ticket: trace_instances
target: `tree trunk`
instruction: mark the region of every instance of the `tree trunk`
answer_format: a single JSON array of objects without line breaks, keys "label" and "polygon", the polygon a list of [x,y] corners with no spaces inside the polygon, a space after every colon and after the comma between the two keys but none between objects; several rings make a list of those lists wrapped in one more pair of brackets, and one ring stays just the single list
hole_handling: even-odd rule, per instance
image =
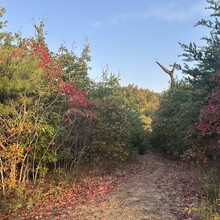
[{"label": "tree trunk", "polygon": [[170,70],[169,70],[162,65],[157,61],[156,62],[163,70],[165,72],[170,76],[171,89],[173,89],[175,86],[174,72],[176,68],[176,64],[174,61],[173,68]]}]

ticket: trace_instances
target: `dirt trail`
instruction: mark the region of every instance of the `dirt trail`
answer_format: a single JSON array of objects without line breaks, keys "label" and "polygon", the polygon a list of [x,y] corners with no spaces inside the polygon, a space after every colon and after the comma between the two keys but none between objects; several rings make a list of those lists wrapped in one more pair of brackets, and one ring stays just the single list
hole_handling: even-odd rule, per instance
[{"label": "dirt trail", "polygon": [[[130,164],[108,176],[101,177],[102,185],[98,184],[99,180],[96,181],[97,189],[94,194],[82,189],[78,195],[82,199],[89,193],[91,199],[83,200],[77,200],[76,194],[72,194],[73,189],[64,189],[62,199],[57,201],[54,196],[49,202],[42,206],[27,213],[23,211],[23,215],[10,218],[14,220],[21,219],[38,219],[61,220],[70,220],[74,219],[79,220],[151,220],[184,220],[197,219],[195,215],[191,217],[191,213],[187,212],[192,207],[197,206],[197,189],[196,185],[193,181],[193,176],[188,167],[182,163],[168,160],[153,154],[148,154],[143,156],[139,156],[136,163]],[[88,188],[92,186],[93,182],[89,182]],[[102,192],[106,192],[103,196]]]},{"label": "dirt trail", "polygon": [[120,220],[131,219],[138,220],[136,219],[157,220],[196,219],[196,217],[187,215],[183,210],[188,208],[186,207],[196,206],[197,201],[196,196],[196,187],[192,180],[190,173],[183,164],[167,160],[155,155],[147,154],[149,155],[140,156],[138,161],[135,165],[131,165],[126,169],[117,171],[114,175],[118,178],[118,182],[116,185],[116,191],[100,201],[91,203],[88,205],[81,206],[77,213],[72,213],[71,209],[59,217],[62,219],[69,219]]}]

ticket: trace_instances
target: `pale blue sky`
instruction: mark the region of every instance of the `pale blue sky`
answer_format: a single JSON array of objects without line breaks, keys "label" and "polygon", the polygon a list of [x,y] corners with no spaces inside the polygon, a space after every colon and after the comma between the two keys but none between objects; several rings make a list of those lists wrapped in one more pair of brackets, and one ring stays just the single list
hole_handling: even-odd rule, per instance
[{"label": "pale blue sky", "polygon": [[[90,43],[92,60],[90,64],[92,68],[88,75],[93,78],[100,77],[102,67],[108,64],[110,72],[119,73],[121,77],[121,85],[135,84],[139,87],[160,92],[168,88],[169,76],[164,73],[155,63],[155,58],[167,67],[175,61],[181,64],[181,59],[177,56],[183,52],[177,42],[188,43],[194,41],[200,43],[200,38],[207,35],[207,30],[200,28],[193,28],[194,24],[200,19],[208,16],[208,12],[205,8],[207,0],[99,0],[1,0],[1,5],[5,7],[7,11],[4,17],[8,22],[6,29],[14,32],[20,30],[24,37],[33,35],[34,30],[33,25],[33,19],[37,22],[43,17],[47,17],[45,29],[48,33],[46,40],[48,45],[51,50],[56,51],[60,44],[65,42],[67,47],[71,49],[74,41],[77,52],[80,52],[86,39]],[[176,72],[180,79],[182,73]]]}]

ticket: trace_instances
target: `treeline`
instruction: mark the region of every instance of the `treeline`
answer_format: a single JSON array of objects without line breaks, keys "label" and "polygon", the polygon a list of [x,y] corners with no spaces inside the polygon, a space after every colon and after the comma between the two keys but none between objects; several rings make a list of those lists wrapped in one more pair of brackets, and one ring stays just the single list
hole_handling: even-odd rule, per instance
[{"label": "treeline", "polygon": [[[77,167],[87,166],[91,169],[99,167],[103,169],[114,167],[121,163],[134,159],[137,154],[144,154],[149,146],[151,128],[152,114],[158,105],[158,94],[144,89],[140,89],[132,85],[125,87],[120,86],[119,76],[109,73],[104,69],[100,81],[91,80],[88,75],[90,57],[89,45],[85,44],[80,55],[68,50],[65,45],[61,45],[57,52],[50,51],[45,41],[44,26],[43,20],[39,25],[34,24],[35,32],[33,37],[23,38],[20,33],[13,33],[4,31],[5,22],[3,20],[0,24],[1,31],[0,36],[0,166],[0,192],[5,196],[15,188],[28,182],[36,185],[39,179],[43,179],[47,174],[61,169],[65,172],[71,171]],[[1,18],[4,13],[4,8],[1,8]]]},{"label": "treeline", "polygon": [[201,19],[196,26],[207,27],[210,31],[210,35],[201,39],[205,42],[205,46],[197,46],[196,43],[184,44],[180,44],[184,51],[182,56],[185,63],[181,71],[186,75],[183,79],[175,82],[175,86],[162,94],[160,98],[160,106],[154,115],[153,126],[153,136],[152,143],[155,149],[168,154],[176,158],[191,159],[198,161],[208,162],[206,160],[215,160],[220,159],[220,24],[219,20],[220,12],[220,1],[208,0],[209,5],[208,9],[211,10],[210,20]]}]

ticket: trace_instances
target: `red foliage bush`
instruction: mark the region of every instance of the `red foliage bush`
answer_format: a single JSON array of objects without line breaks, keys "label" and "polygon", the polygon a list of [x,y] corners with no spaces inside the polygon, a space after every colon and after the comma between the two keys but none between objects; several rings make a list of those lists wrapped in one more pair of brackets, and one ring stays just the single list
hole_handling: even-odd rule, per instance
[{"label": "red foliage bush", "polygon": [[62,78],[63,72],[58,62],[51,57],[47,48],[46,48],[42,45],[35,42],[32,42],[33,50],[35,55],[39,58],[39,62],[38,65],[39,67],[44,69],[45,77],[50,80],[49,81],[49,85],[52,84],[56,84],[56,87],[55,92],[60,95],[64,97],[68,108],[65,113],[67,117],[73,114],[81,115],[87,117],[95,118],[96,116],[90,109],[92,106],[92,102],[88,101],[86,93],[82,90],[78,90],[71,82],[65,81],[64,82]]},{"label": "red foliage bush", "polygon": [[208,157],[212,157],[217,158],[220,154],[220,71],[216,71],[218,72],[210,79],[215,85],[213,90],[208,99],[208,104],[203,107],[200,114],[198,123],[192,127],[192,133],[189,138],[189,144],[191,148],[187,151],[186,155],[189,157],[195,157],[206,162]]}]

